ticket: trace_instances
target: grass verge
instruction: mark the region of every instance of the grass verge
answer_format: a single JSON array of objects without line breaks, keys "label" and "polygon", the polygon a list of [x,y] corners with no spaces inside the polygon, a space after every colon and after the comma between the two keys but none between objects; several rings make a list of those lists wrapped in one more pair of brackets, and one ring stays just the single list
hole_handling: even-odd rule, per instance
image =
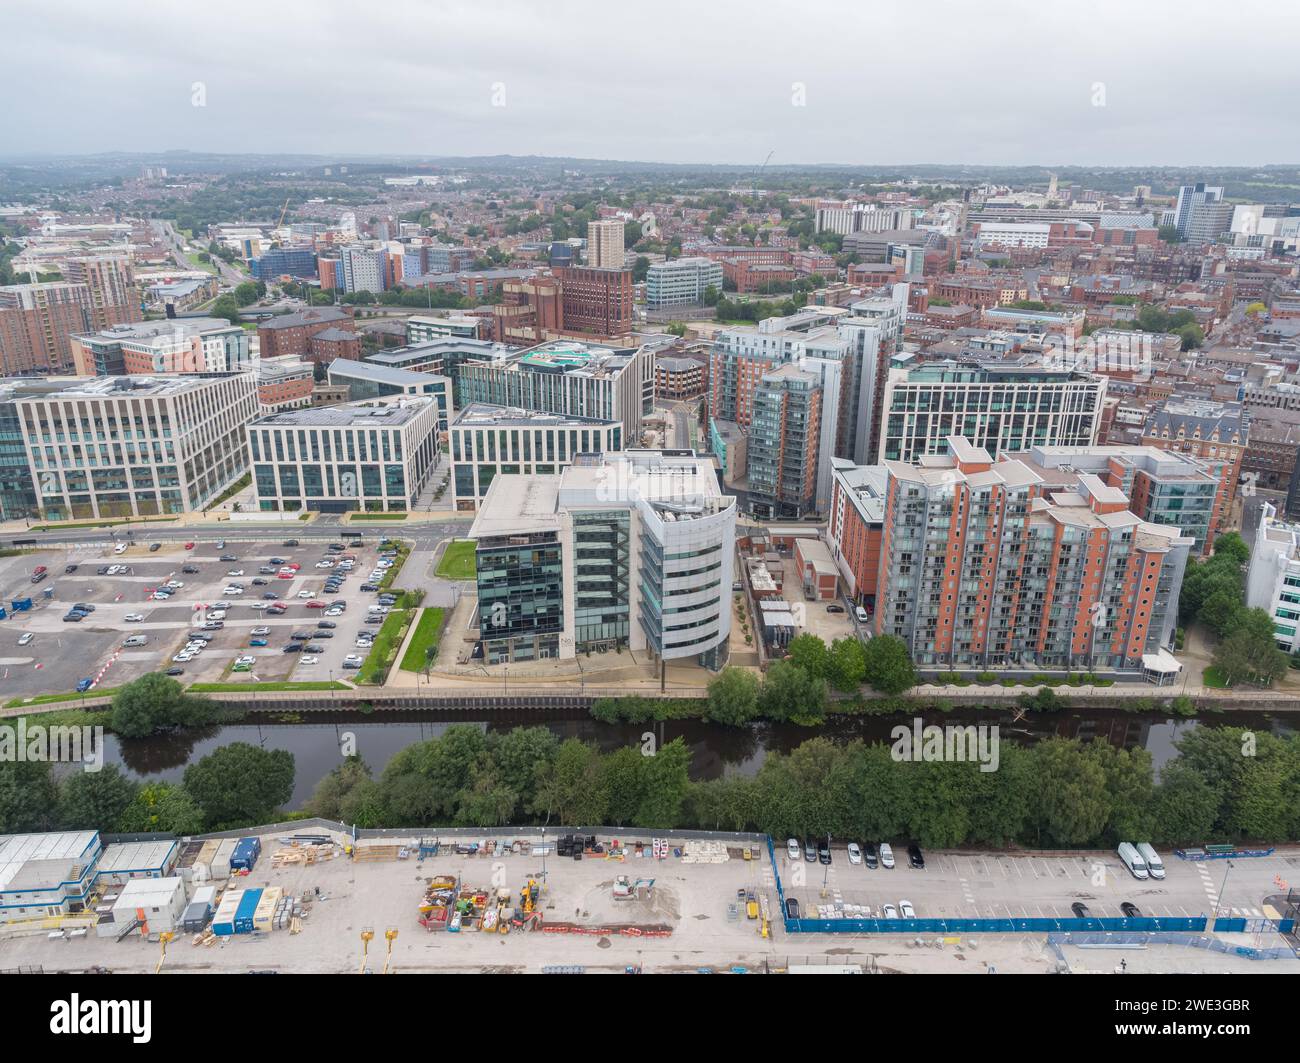
[{"label": "grass verge", "polygon": [[438,606],[421,610],[414,634],[412,635],[399,667],[407,672],[420,672],[424,670],[427,661],[431,659],[430,650],[435,657],[440,640],[442,629],[446,619],[446,610]]},{"label": "grass verge", "polygon": [[473,580],[476,575],[475,542],[471,540],[455,540],[447,544],[435,574],[440,577],[455,580]]}]

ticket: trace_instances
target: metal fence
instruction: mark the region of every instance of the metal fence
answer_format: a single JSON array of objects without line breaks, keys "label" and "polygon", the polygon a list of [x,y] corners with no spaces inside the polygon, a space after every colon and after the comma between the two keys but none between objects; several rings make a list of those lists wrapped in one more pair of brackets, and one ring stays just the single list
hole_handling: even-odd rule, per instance
[{"label": "metal fence", "polygon": [[[1238,945],[1212,937],[1173,932],[1173,933],[1122,935],[1083,933],[1049,934],[1048,942],[1062,959],[1060,945],[1069,945],[1082,948],[1115,947],[1143,948],[1151,944],[1197,948],[1212,952],[1258,960],[1295,959],[1295,954],[1291,948],[1282,946],[1263,948]],[[1217,923],[1214,930],[1223,930]]]}]

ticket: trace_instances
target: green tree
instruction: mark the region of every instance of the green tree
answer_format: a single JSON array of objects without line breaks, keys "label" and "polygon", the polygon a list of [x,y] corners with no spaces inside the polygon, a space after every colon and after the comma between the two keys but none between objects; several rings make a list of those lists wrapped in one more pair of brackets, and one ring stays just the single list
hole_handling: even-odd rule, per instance
[{"label": "green tree", "polygon": [[132,803],[124,810],[120,818],[120,831],[124,833],[157,832],[185,835],[199,833],[205,825],[202,811],[192,797],[183,787],[167,783],[150,783],[139,788]]},{"label": "green tree", "polygon": [[1219,801],[1217,793],[1200,774],[1184,763],[1174,759],[1162,769],[1160,782],[1153,792],[1151,815],[1151,838],[1158,843],[1183,844],[1202,842],[1212,837]]},{"label": "green tree", "polygon": [[866,674],[866,652],[861,642],[855,637],[843,637],[834,641],[829,650],[827,678],[836,689],[846,693],[857,690],[864,681]]},{"label": "green tree", "polygon": [[1101,760],[1083,742],[1053,737],[1041,743],[1034,749],[1037,799],[1034,809],[1034,823],[1040,845],[1071,847],[1095,843],[1105,830],[1111,814],[1111,802],[1106,791],[1107,773]]},{"label": "green tree", "polygon": [[1278,649],[1271,632],[1265,636],[1248,626],[1242,626],[1228,634],[1214,649],[1213,661],[1230,687],[1243,681],[1265,686],[1285,676],[1289,665],[1287,655]]},{"label": "green tree", "polygon": [[68,830],[83,830],[92,829],[110,833],[118,831],[125,812],[136,798],[138,785],[124,776],[116,765],[108,765],[95,772],[75,771],[59,786],[59,820]]},{"label": "green tree", "polygon": [[125,737],[142,737],[168,727],[183,726],[197,726],[211,721],[215,714],[213,706],[205,699],[187,694],[179,682],[160,673],[148,673],[120,687],[113,696],[110,719],[110,725],[114,732]]},{"label": "green tree", "polygon": [[865,680],[877,691],[890,695],[900,694],[917,684],[917,676],[905,643],[897,637],[886,635],[878,635],[868,640],[865,647]]},{"label": "green tree", "polygon": [[184,785],[203,812],[207,824],[213,829],[225,829],[266,822],[290,799],[293,789],[294,755],[282,750],[264,750],[250,744],[237,742],[221,747],[187,768],[184,774]]},{"label": "green tree", "polygon": [[763,717],[774,720],[798,720],[804,722],[814,722],[824,718],[827,698],[826,680],[811,675],[804,669],[784,660],[778,660],[770,665],[760,687],[759,712]]},{"label": "green tree", "polygon": [[10,834],[47,831],[55,828],[58,796],[49,762],[2,760],[0,764],[0,834]]},{"label": "green tree", "polygon": [[600,756],[592,747],[576,739],[570,739],[561,744],[554,759],[541,774],[536,803],[538,812],[548,815],[553,821],[573,825],[591,825],[603,823],[607,811],[608,797],[602,777]]},{"label": "green tree", "polygon": [[828,678],[830,674],[830,654],[825,642],[818,636],[808,631],[793,638],[787,646],[787,659],[793,664],[803,669],[810,675],[822,678]]},{"label": "green tree", "polygon": [[711,722],[731,726],[744,726],[754,719],[757,713],[760,683],[757,675],[747,669],[732,666],[725,668],[709,682],[705,718]]}]

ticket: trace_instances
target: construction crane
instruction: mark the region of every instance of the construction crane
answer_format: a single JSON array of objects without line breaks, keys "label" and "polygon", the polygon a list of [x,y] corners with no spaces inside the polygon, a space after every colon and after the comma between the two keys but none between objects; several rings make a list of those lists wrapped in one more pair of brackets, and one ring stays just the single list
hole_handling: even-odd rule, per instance
[{"label": "construction crane", "polygon": [[174,938],[174,932],[162,932],[159,939],[161,944],[160,956],[154,972],[156,974],[160,973],[166,957],[167,946]]},{"label": "construction crane", "polygon": [[284,223],[290,201],[290,197],[286,197],[276,228],[281,228]]},{"label": "construction crane", "polygon": [[368,968],[368,947],[370,942],[374,937],[374,930],[370,927],[366,927],[361,930],[360,937],[363,943],[363,956],[359,973],[363,974],[367,972]]},{"label": "construction crane", "polygon": [[761,177],[762,173],[774,154],[774,149],[767,154],[763,162],[755,172],[752,183],[754,192],[758,192],[758,181]]},{"label": "construction crane", "polygon": [[384,975],[390,973],[390,968],[393,944],[397,937],[399,932],[396,927],[388,927],[385,932],[385,938],[387,942],[387,950],[385,963],[383,971]]}]

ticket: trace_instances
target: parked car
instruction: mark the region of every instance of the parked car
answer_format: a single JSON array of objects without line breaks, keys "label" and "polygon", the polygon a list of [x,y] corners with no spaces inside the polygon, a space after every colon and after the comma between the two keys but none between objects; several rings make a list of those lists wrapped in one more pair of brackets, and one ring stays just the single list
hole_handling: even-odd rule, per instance
[{"label": "parked car", "polygon": [[308,655],[304,655],[300,659],[299,663],[303,665],[314,665],[318,663],[320,657]]},{"label": "parked car", "polygon": [[26,632],[21,635],[17,641],[17,646],[25,646],[31,643],[34,638],[34,633],[30,632]]},{"label": "parked car", "polygon": [[843,606],[832,603],[826,606],[826,611],[829,613],[841,614],[845,612],[845,608]]},{"label": "parked car", "polygon": [[150,552],[157,552],[161,547],[161,542],[152,542],[148,548]]},{"label": "parked car", "polygon": [[789,860],[793,862],[798,862],[801,858],[802,854],[799,842],[794,838],[787,839],[787,855]]},{"label": "parked car", "polygon": [[189,541],[184,544],[184,550],[190,550],[194,549],[195,545],[194,541]]},{"label": "parked car", "polygon": [[345,669],[359,669],[363,663],[363,658],[354,654],[349,654],[343,659],[342,666]]},{"label": "parked car", "polygon": [[65,574],[75,573],[78,569],[79,565],[75,563],[71,563],[64,566],[66,567],[64,569]]},{"label": "parked car", "polygon": [[833,862],[830,848],[828,841],[824,840],[818,843],[817,856],[820,863],[824,865],[829,865]]},{"label": "parked car", "polygon": [[63,622],[81,622],[84,618],[86,614],[75,611],[70,611],[63,616]]},{"label": "parked car", "polygon": [[295,547],[299,546],[299,539],[287,539],[281,544],[285,547]]},{"label": "parked car", "polygon": [[1086,919],[1090,918],[1090,911],[1084,903],[1080,902],[1075,902],[1071,905],[1071,909],[1075,917],[1082,919]]},{"label": "parked car", "polygon": [[251,630],[250,634],[253,636],[258,637],[269,635],[271,630],[268,626],[257,626]]},{"label": "parked car", "polygon": [[800,909],[798,899],[792,898],[786,898],[785,904],[786,906],[786,917],[792,919],[796,919],[800,917]]},{"label": "parked car", "polygon": [[316,623],[318,629],[334,629],[338,626],[332,621],[323,620]]},{"label": "parked car", "polygon": [[925,870],[925,862],[923,854],[918,844],[910,843],[907,850],[909,861],[909,866],[914,869]]},{"label": "parked car", "polygon": [[862,845],[864,863],[867,868],[873,870],[877,869],[879,862],[878,849],[875,843],[866,842]]},{"label": "parked car", "polygon": [[1121,905],[1121,910],[1125,918],[1141,918],[1141,913],[1137,906],[1131,902],[1123,902]]},{"label": "parked car", "polygon": [[296,595],[300,599],[314,599],[316,596],[316,592],[309,590],[302,590]]},{"label": "parked car", "polygon": [[183,574],[198,574],[200,571],[199,567],[194,565],[184,565],[181,570]]},{"label": "parked car", "polygon": [[219,560],[223,562],[233,562],[238,560],[237,556],[230,554],[224,554],[220,556]]},{"label": "parked car", "polygon": [[86,613],[93,613],[95,610],[95,606],[88,604],[79,602],[74,604],[73,609]]},{"label": "parked car", "polygon": [[143,622],[144,618],[143,614],[135,613],[125,614],[124,621],[128,623],[134,623]]},{"label": "parked car", "polygon": [[915,918],[915,911],[910,901],[903,899],[899,903],[899,908],[902,918],[909,919]]},{"label": "parked car", "polygon": [[291,653],[300,652],[302,648],[302,643],[291,642],[283,647],[282,653]]},{"label": "parked car", "polygon": [[40,573],[35,573],[30,577],[30,581],[33,585],[41,582],[47,578],[47,572],[38,572]]},{"label": "parked car", "polygon": [[76,686],[76,692],[83,693],[89,690],[94,685],[94,680],[87,676],[79,681]]},{"label": "parked car", "polygon": [[860,847],[857,843],[851,842],[847,845],[847,857],[851,865],[860,865],[862,861],[862,855]]},{"label": "parked car", "polygon": [[883,906],[881,914],[881,918],[886,919],[898,919],[898,912],[894,905],[888,903]]},{"label": "parked car", "polygon": [[325,602],[317,600],[313,600],[306,603],[306,607],[309,609],[318,609],[322,610],[328,608]]},{"label": "parked car", "polygon": [[219,539],[214,544],[216,549],[220,551],[225,549],[226,543],[225,539]]},{"label": "parked car", "polygon": [[881,866],[885,869],[894,869],[895,863],[892,848],[889,843],[881,843],[879,847],[879,854]]},{"label": "parked car", "polygon": [[184,674],[184,668],[179,666],[171,666],[164,673],[166,676],[173,677],[179,676]]},{"label": "parked car", "polygon": [[309,644],[304,647],[304,652],[318,655],[325,652],[325,647],[315,644]]},{"label": "parked car", "polygon": [[804,842],[804,858],[807,863],[816,863],[817,859],[817,846],[815,840],[810,836],[806,836]]}]

